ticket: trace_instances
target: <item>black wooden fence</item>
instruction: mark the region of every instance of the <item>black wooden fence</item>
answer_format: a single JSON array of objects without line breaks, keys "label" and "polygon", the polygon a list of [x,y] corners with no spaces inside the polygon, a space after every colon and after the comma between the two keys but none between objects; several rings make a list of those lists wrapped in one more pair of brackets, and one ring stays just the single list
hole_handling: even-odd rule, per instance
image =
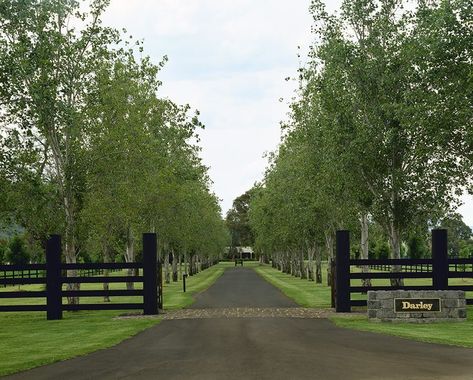
[{"label": "black wooden fence", "polygon": [[[428,259],[350,259],[350,250],[349,231],[336,231],[336,253],[334,290],[335,296],[335,307],[337,312],[350,312],[352,306],[367,306],[367,300],[351,300],[351,293],[365,293],[371,290],[392,290],[396,289],[409,290],[454,290],[473,291],[473,285],[449,285],[449,278],[473,278],[473,264],[473,258],[449,258],[447,246],[447,231],[442,229],[432,230],[432,258]],[[351,286],[351,280],[356,279],[362,280],[367,279],[395,279],[393,278],[404,279],[432,279],[432,285],[402,286]],[[383,265],[398,268],[405,266],[417,265],[430,266],[431,270],[422,272],[416,271],[376,272],[351,272],[351,266],[381,266]],[[467,299],[467,305],[473,305],[473,299]],[[450,270],[450,266],[455,266],[457,270]],[[465,270],[458,270],[464,266]]]},{"label": "black wooden fence", "polygon": [[[15,270],[11,271],[7,270],[0,270],[0,279],[30,278],[46,278],[46,271],[37,269],[35,270],[28,269],[30,270]],[[78,271],[78,276],[84,277],[93,276],[103,275],[105,273],[105,269],[83,269]],[[116,272],[120,271],[120,269],[108,269],[108,273]],[[16,286],[13,284],[9,284],[5,283],[1,286],[5,287],[12,286]],[[63,271],[63,276],[65,276],[66,270]],[[0,267],[5,267],[4,265]]]},{"label": "black wooden fence", "polygon": [[[400,271],[407,272],[417,272],[415,273],[431,272],[433,267],[429,264],[413,264],[411,263],[407,265],[403,265],[400,267]],[[384,265],[379,264],[375,265],[369,265],[369,269],[380,271],[391,271],[392,267],[391,265]]]},{"label": "black wooden fence", "polygon": [[[157,259],[157,234],[143,234],[143,263],[81,263],[69,264],[61,263],[61,237],[53,234],[47,242],[46,253],[46,264],[12,265],[0,265],[0,271],[45,271],[46,277],[40,277],[0,278],[0,285],[44,284],[46,290],[34,291],[0,291],[0,299],[25,298],[46,298],[46,304],[40,305],[0,305],[0,312],[43,311],[47,311],[47,319],[53,320],[62,319],[62,311],[93,310],[121,310],[142,309],[145,314],[158,314],[158,307],[162,308],[162,276],[161,265]],[[80,283],[130,283],[143,283],[143,289],[131,290],[63,290],[63,284]],[[96,303],[62,304],[63,297],[104,297],[106,296],[131,296],[142,297],[143,301],[135,303]],[[89,271],[106,270],[142,269],[142,276],[103,276],[99,277],[91,275],[72,277],[67,277],[67,270]]]},{"label": "black wooden fence", "polygon": [[[431,272],[432,268],[431,264],[416,264],[409,263],[409,264],[400,266],[400,271],[407,272]],[[460,264],[457,263],[453,264],[449,264],[449,271],[459,272],[457,271],[464,272],[469,270],[473,270],[473,264],[470,265],[466,264]],[[392,267],[391,265],[384,265],[379,264],[375,265],[369,265],[369,269],[381,271],[391,271]],[[449,261],[454,262],[460,257],[453,256],[449,256]],[[469,259],[473,259],[473,255],[471,255]]]}]

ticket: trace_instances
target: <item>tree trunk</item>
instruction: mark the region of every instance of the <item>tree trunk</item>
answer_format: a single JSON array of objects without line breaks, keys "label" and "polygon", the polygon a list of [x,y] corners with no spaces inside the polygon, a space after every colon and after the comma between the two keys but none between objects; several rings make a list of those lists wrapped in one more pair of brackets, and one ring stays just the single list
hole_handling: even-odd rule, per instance
[{"label": "tree trunk", "polygon": [[[70,264],[74,264],[77,262],[75,252],[75,244],[71,242],[65,244],[65,255],[66,263]],[[67,283],[66,288],[69,291],[76,291],[80,290],[80,283]],[[67,297],[68,301],[68,304],[72,305],[79,304],[79,297]],[[67,277],[78,277],[78,270],[74,269],[70,269],[72,270],[67,270]]]},{"label": "tree trunk", "polygon": [[318,285],[322,283],[322,264],[321,266],[322,260],[322,253],[320,248],[315,244],[314,243],[315,253],[315,281]]},{"label": "tree trunk", "polygon": [[165,273],[165,283],[168,284],[170,283],[170,273],[169,252],[165,251],[164,255]]},{"label": "tree trunk", "polygon": [[287,274],[291,274],[291,268],[290,257],[289,257],[287,252],[286,252],[282,254],[282,260],[283,272]]},{"label": "tree trunk", "polygon": [[292,271],[292,275],[295,277],[299,277],[299,266],[300,268],[299,262],[299,258],[297,254],[297,252],[293,252],[292,254],[291,252],[291,262],[292,268],[291,266]]},{"label": "tree trunk", "polygon": [[179,271],[178,278],[182,280],[183,271],[182,266],[182,255],[183,254],[179,253],[178,258],[179,264],[178,262]]},{"label": "tree trunk", "polygon": [[297,251],[293,251],[291,255],[292,259],[292,264],[293,276],[298,277],[300,277],[300,272],[299,274],[300,268],[300,260]]},{"label": "tree trunk", "polygon": [[300,275],[301,279],[307,279],[306,264],[305,266],[304,259],[304,252],[301,248],[300,252],[299,257],[300,255]]},{"label": "tree trunk", "polygon": [[[401,236],[399,228],[393,222],[390,227],[390,237],[389,235],[390,240],[391,250],[391,258],[396,259],[401,259],[400,245],[401,247],[401,240],[400,236]],[[404,282],[402,278],[394,278],[390,281],[392,286],[399,287],[403,286]],[[392,272],[401,272],[401,266],[397,265],[392,265]]]},{"label": "tree trunk", "polygon": [[326,231],[325,234],[325,238],[327,253],[328,260],[327,275],[327,284],[328,286],[332,286],[333,281],[332,274],[332,263],[334,259],[333,244],[333,235],[330,231]]},{"label": "tree trunk", "polygon": [[[65,155],[61,148],[59,139],[55,132],[57,127],[51,124],[47,129],[46,138],[51,149],[53,159],[55,163],[55,170],[59,186],[64,209],[65,223],[64,246],[64,254],[66,263],[73,264],[77,263],[76,253],[76,219],[77,213],[75,207],[73,185],[71,178],[66,177],[67,169],[71,162],[72,156],[69,152],[69,147],[66,143]],[[80,283],[66,283],[66,289],[70,291],[76,291],[80,290]],[[78,277],[78,269],[67,270],[66,277]],[[79,297],[67,297],[69,304],[79,304]],[[65,141],[69,141],[67,135]]]},{"label": "tree trunk", "polygon": [[[127,240],[126,247],[125,260],[127,263],[131,263],[135,262],[134,242],[133,235],[132,231],[130,226],[128,226],[127,231]],[[133,290],[134,288],[134,283],[132,282],[127,282],[126,284],[127,290]],[[128,269],[127,272],[128,272],[128,276],[133,276],[134,274],[134,270],[132,269]]]},{"label": "tree trunk", "polygon": [[313,259],[310,252],[310,249],[308,249],[307,251],[308,263],[307,261],[306,272],[306,278],[310,281],[312,280],[311,275],[311,268],[310,270],[312,263],[312,259]]},{"label": "tree trunk", "polygon": [[189,275],[192,276],[195,274],[195,266],[194,268],[195,260],[195,255],[193,254],[191,254],[189,258]]},{"label": "tree trunk", "polygon": [[309,274],[308,275],[308,279],[311,281],[315,281],[315,268],[314,255],[315,251],[314,246],[310,246],[309,244],[308,249],[308,259],[309,257],[308,270]]},{"label": "tree trunk", "polygon": [[177,259],[176,255],[173,250],[172,253],[173,260],[172,265],[172,280],[173,282],[177,282],[178,280],[178,274]]},{"label": "tree trunk", "polygon": [[[77,263],[76,254],[75,221],[74,212],[72,204],[72,196],[69,197],[65,196],[64,199],[64,204],[66,216],[65,241],[64,244],[65,252],[64,252],[66,263],[71,264]],[[70,291],[76,291],[80,290],[80,283],[67,283],[66,289]],[[69,305],[79,304],[79,297],[67,297]],[[78,277],[78,270],[73,269],[67,271],[67,277]]]},{"label": "tree trunk", "polygon": [[[103,262],[108,264],[111,260],[110,259],[110,252],[108,244],[105,241],[103,244]],[[109,288],[109,283],[104,281],[103,286],[103,290],[108,292]],[[110,302],[110,298],[108,295],[104,295],[104,302]],[[104,277],[108,277],[109,275],[109,269],[105,269],[104,272]]]},{"label": "tree trunk", "polygon": [[[361,241],[360,245],[361,249],[361,259],[369,259],[369,228],[368,213],[363,212],[360,219],[361,225]],[[371,287],[371,279],[362,279],[362,286],[367,287]],[[362,268],[362,273],[369,273],[369,266],[363,264]]]}]

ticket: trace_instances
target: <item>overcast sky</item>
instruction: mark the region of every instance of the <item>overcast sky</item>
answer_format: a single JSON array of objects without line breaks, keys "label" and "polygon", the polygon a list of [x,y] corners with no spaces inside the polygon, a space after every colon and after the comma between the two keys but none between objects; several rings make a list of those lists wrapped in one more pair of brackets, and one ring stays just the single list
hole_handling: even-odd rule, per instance
[{"label": "overcast sky", "polygon": [[[202,157],[206,165],[210,167],[210,175],[214,183],[213,189],[221,201],[223,212],[227,211],[234,198],[251,188],[255,181],[261,180],[267,161],[263,153],[276,149],[280,137],[279,122],[285,119],[288,111],[287,104],[293,94],[295,83],[283,79],[295,75],[298,68],[303,62],[311,41],[310,29],[312,22],[308,10],[310,0],[273,0],[269,1],[241,0],[112,0],[105,18],[106,24],[119,28],[125,27],[133,37],[145,40],[145,50],[157,64],[165,54],[169,59],[159,78],[164,82],[160,93],[181,104],[188,103],[199,110],[206,129],[201,133]],[[466,204],[460,210],[468,224],[473,226],[473,199],[469,197]],[[338,9],[340,0],[326,0],[329,10]],[[301,46],[302,58],[298,58],[297,46]]]}]

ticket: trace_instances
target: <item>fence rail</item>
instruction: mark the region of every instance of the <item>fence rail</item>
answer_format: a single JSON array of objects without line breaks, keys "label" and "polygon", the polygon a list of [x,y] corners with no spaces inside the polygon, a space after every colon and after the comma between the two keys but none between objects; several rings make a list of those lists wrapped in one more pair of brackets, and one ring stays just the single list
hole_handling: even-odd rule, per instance
[{"label": "fence rail", "polygon": [[[67,264],[61,263],[61,237],[57,235],[52,235],[47,244],[46,253],[46,264],[10,265],[0,265],[3,276],[0,276],[0,285],[46,284],[46,290],[32,291],[0,291],[0,299],[27,298],[46,298],[46,305],[0,305],[0,312],[47,311],[47,319],[62,319],[62,311],[93,310],[119,310],[142,309],[145,314],[157,314],[163,303],[162,294],[162,271],[161,264],[157,259],[157,239],[156,234],[143,234],[143,263],[81,263]],[[63,284],[98,283],[131,283],[143,283],[143,289],[137,290],[74,290],[68,289],[63,291]],[[62,297],[100,297],[103,296],[125,296],[142,297],[142,302],[130,303],[116,303],[62,304]],[[126,276],[97,276],[103,275],[105,270],[112,271],[118,271],[123,269],[133,269],[142,271],[142,275]],[[78,270],[77,276],[67,276],[69,270]]]},{"label": "fence rail", "polygon": [[[333,289],[336,312],[349,312],[352,306],[366,306],[367,300],[351,300],[351,293],[364,293],[374,290],[393,290],[397,289],[408,290],[454,290],[473,291],[473,285],[449,285],[448,280],[452,278],[473,278],[473,258],[449,258],[447,252],[447,230],[432,230],[432,259],[350,259],[350,244],[348,231],[337,231],[336,238],[336,262],[334,270],[335,280],[335,289]],[[432,285],[403,286],[351,286],[351,279],[369,280],[374,279],[432,279]],[[381,270],[382,272],[365,271],[356,273],[351,271],[351,266],[363,267]],[[473,299],[467,298],[467,305],[473,305]]]},{"label": "fence rail", "polygon": [[[46,269],[22,269],[18,270],[10,269],[1,269],[2,268],[8,268],[8,265],[1,265],[0,267],[0,280],[15,279],[46,278]],[[109,268],[95,269],[79,269],[78,275],[81,277],[86,277],[102,275],[104,274],[104,270]],[[15,284],[8,283],[8,281],[2,281],[0,284],[4,287],[11,286],[15,286]],[[119,268],[114,269],[109,269],[109,273],[113,272],[117,272],[123,269]],[[45,264],[33,264],[36,265],[44,265],[45,268]],[[63,276],[65,276],[65,270],[63,270]],[[98,262],[93,264],[99,264]],[[87,265],[91,264],[84,264]]]},{"label": "fence rail", "polygon": [[[473,264],[469,264],[472,262],[472,257],[468,258],[461,262],[459,261],[460,259],[456,257],[449,257],[449,267],[450,271],[457,272],[473,271]],[[417,273],[430,272],[432,271],[432,265],[429,263],[425,263],[417,264],[410,263],[406,264],[402,264],[400,270],[402,272],[413,272]],[[368,265],[369,269],[373,270],[384,271],[392,271],[392,264],[371,264],[373,265]],[[364,264],[361,264],[357,267],[360,267]]]}]

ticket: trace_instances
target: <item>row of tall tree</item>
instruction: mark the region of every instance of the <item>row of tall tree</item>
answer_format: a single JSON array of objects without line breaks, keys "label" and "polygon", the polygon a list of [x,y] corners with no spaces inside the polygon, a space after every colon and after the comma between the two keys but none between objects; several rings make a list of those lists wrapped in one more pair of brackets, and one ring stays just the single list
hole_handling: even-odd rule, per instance
[{"label": "row of tall tree", "polygon": [[6,0],[0,3],[0,215],[6,223],[21,226],[31,244],[42,250],[49,233],[63,234],[64,256],[67,263],[90,260],[134,262],[140,258],[141,231],[158,232],[160,252],[166,263],[166,274],[173,272],[173,279],[177,281],[177,269],[168,267],[169,262],[186,261],[191,274],[197,270],[198,263],[216,258],[227,243],[227,234],[216,196],[209,190],[210,182],[207,172],[199,157],[198,132],[203,126],[196,113],[188,105],[182,106],[157,95],[160,84],[158,74],[167,58],[156,64],[144,55],[142,42],[135,42],[126,33],[104,26],[101,19],[110,1],[37,0],[23,1]]},{"label": "row of tall tree", "polygon": [[[321,258],[324,253],[331,261],[334,251],[334,234],[337,229],[350,229],[357,243],[354,248],[361,258],[368,258],[370,253],[370,233],[380,242],[389,242],[376,248],[378,252],[388,252],[391,258],[400,258],[402,254],[425,254],[428,230],[459,218],[454,212],[463,191],[472,190],[473,126],[473,88],[472,73],[473,51],[473,4],[467,0],[406,1],[402,0],[349,0],[343,2],[339,14],[329,14],[320,0],[313,0],[310,9],[314,22],[313,30],[314,44],[310,50],[308,64],[299,71],[299,90],[291,106],[290,120],[282,127],[282,141],[277,151],[272,155],[264,179],[252,192],[249,214],[257,248],[262,254],[271,255],[275,264],[284,271],[321,281]],[[468,246],[471,232],[469,228],[464,245]],[[463,254],[471,252],[463,246]]]}]

